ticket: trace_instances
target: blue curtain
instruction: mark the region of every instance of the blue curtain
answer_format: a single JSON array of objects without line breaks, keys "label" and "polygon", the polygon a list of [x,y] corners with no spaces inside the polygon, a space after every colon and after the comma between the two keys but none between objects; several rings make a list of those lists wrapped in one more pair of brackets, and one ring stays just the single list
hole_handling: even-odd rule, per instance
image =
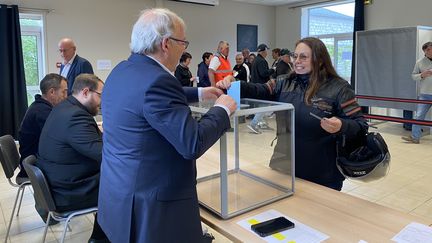
[{"label": "blue curtain", "polygon": [[25,77],[20,28],[18,6],[14,5],[11,6],[0,4],[0,136],[7,134],[9,134],[17,138],[20,123],[24,116],[27,109],[27,98]]}]

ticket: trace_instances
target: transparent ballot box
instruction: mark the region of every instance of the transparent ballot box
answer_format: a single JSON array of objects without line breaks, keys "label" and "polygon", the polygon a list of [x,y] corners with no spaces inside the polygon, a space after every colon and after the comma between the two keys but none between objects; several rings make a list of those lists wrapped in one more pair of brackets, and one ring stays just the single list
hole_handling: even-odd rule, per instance
[{"label": "transparent ballot box", "polygon": [[[291,104],[261,100],[249,99],[241,99],[240,109],[231,116],[233,130],[225,133],[216,144],[211,147],[206,153],[197,160],[197,170],[198,176],[197,183],[198,197],[201,205],[224,219],[230,218],[287,197],[293,194],[295,178],[294,129],[294,108]],[[259,134],[254,133],[248,127],[254,114],[265,113],[264,121],[269,125],[265,126],[261,125]],[[194,116],[198,119],[214,104],[201,102],[190,105]]]}]

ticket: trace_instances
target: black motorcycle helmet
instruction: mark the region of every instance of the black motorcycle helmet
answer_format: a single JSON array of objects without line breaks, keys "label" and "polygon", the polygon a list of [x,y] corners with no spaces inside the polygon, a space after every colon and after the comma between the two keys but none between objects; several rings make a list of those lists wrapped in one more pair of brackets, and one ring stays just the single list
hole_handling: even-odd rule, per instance
[{"label": "black motorcycle helmet", "polygon": [[391,157],[387,145],[381,135],[377,133],[372,132],[367,134],[363,146],[361,146],[356,149],[347,156],[338,155],[336,163],[337,167],[339,170],[346,178],[364,182],[369,182],[383,178],[388,173]]}]

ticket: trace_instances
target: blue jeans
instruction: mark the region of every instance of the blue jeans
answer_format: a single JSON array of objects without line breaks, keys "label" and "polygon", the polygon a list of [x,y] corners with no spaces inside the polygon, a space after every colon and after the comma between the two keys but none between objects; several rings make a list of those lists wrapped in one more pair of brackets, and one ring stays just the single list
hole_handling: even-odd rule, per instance
[{"label": "blue jeans", "polygon": [[[432,105],[430,104],[418,104],[417,107],[415,118],[415,119],[420,120],[424,120],[426,115],[431,107]],[[421,125],[417,125],[413,124],[412,129],[412,137],[417,140],[419,140],[421,136]],[[425,100],[432,101],[432,95],[428,94],[420,94],[419,96],[419,100]]]},{"label": "blue jeans", "polygon": [[254,127],[257,126],[258,123],[264,121],[264,117],[266,116],[270,116],[271,114],[271,112],[265,112],[263,113],[257,113],[255,114],[253,119],[250,124],[250,125]]}]

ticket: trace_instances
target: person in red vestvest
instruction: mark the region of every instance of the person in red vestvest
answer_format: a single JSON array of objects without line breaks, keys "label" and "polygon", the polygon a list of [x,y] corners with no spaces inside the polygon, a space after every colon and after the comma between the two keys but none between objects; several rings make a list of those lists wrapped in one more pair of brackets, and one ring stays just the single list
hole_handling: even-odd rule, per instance
[{"label": "person in red vestvest", "polygon": [[224,79],[225,77],[233,74],[231,65],[228,58],[229,52],[229,43],[226,41],[220,41],[218,47],[217,53],[211,60],[209,66],[209,78],[212,86],[215,86],[216,83]]}]

